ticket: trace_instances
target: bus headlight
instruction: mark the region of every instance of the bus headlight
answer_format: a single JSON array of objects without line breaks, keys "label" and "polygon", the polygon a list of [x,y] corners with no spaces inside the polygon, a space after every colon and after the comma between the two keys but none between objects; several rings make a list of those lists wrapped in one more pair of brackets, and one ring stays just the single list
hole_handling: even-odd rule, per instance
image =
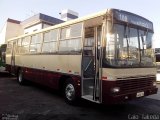
[{"label": "bus headlight", "polygon": [[115,87],[111,89],[112,94],[113,93],[117,93],[120,92],[120,87]]},{"label": "bus headlight", "polygon": [[153,86],[156,86],[158,84],[155,82],[153,82]]}]

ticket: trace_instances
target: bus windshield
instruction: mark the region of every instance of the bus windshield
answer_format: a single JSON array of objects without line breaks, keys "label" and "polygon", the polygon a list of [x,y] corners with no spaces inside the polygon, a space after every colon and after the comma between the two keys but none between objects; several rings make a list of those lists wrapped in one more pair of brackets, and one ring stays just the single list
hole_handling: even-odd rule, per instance
[{"label": "bus windshield", "polygon": [[154,52],[152,48],[151,47],[151,42],[153,34],[154,33],[150,32],[146,29],[146,30],[135,28],[128,26],[118,24],[114,24],[113,29],[111,33],[107,33],[106,52],[106,56],[105,63],[111,66],[118,67],[148,67],[155,66],[155,61]]}]

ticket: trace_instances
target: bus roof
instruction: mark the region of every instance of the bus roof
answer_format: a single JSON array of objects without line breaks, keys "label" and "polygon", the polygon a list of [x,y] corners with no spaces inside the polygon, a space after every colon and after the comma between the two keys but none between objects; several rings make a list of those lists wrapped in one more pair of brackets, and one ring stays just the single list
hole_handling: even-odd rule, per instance
[{"label": "bus roof", "polygon": [[[58,28],[67,26],[73,24],[88,20],[94,18],[102,16],[108,14],[106,13],[111,14],[113,13],[114,15],[113,17],[118,20],[124,22],[129,22],[136,25],[143,27],[147,27],[146,28],[149,26],[153,31],[153,23],[145,18],[140,16],[133,13],[132,13],[125,11],[117,9],[112,9],[112,8],[110,9],[106,9],[102,11],[95,13],[82,17],[72,20],[68,21],[52,26],[39,30],[29,34],[21,35],[20,36],[9,39],[8,41],[12,41],[12,40],[21,38],[22,37],[33,35],[37,33],[39,33],[50,30]],[[123,15],[123,17],[119,17],[122,15]],[[128,21],[125,20],[127,19]]]},{"label": "bus roof", "polygon": [[32,34],[40,33],[45,31],[54,29],[67,26],[72,24],[81,22],[87,20],[101,16],[105,15],[109,9],[107,9],[102,11],[101,11],[93,14],[82,17],[68,21],[62,23],[52,26],[42,29],[38,31],[36,31],[32,33],[18,36],[19,37],[15,37],[8,40],[8,41],[12,41],[12,40],[27,36],[34,35]]}]

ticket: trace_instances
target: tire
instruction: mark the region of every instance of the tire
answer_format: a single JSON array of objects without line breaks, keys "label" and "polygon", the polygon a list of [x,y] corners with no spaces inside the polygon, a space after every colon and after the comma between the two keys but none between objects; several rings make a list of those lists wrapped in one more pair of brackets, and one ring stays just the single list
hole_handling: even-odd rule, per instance
[{"label": "tire", "polygon": [[26,83],[24,78],[23,77],[23,70],[20,69],[18,72],[18,74],[17,79],[19,84],[21,85],[25,85],[25,83]]},{"label": "tire", "polygon": [[76,90],[75,86],[72,81],[72,79],[67,79],[67,80],[64,86],[64,96],[65,100],[68,104],[75,105],[77,103]]}]

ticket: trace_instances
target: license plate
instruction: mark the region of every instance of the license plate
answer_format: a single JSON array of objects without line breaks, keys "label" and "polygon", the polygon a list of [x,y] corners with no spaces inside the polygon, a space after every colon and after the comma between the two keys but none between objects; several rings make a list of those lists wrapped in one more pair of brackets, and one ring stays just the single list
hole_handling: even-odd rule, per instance
[{"label": "license plate", "polygon": [[140,97],[144,96],[144,92],[138,92],[136,95],[136,97]]}]

